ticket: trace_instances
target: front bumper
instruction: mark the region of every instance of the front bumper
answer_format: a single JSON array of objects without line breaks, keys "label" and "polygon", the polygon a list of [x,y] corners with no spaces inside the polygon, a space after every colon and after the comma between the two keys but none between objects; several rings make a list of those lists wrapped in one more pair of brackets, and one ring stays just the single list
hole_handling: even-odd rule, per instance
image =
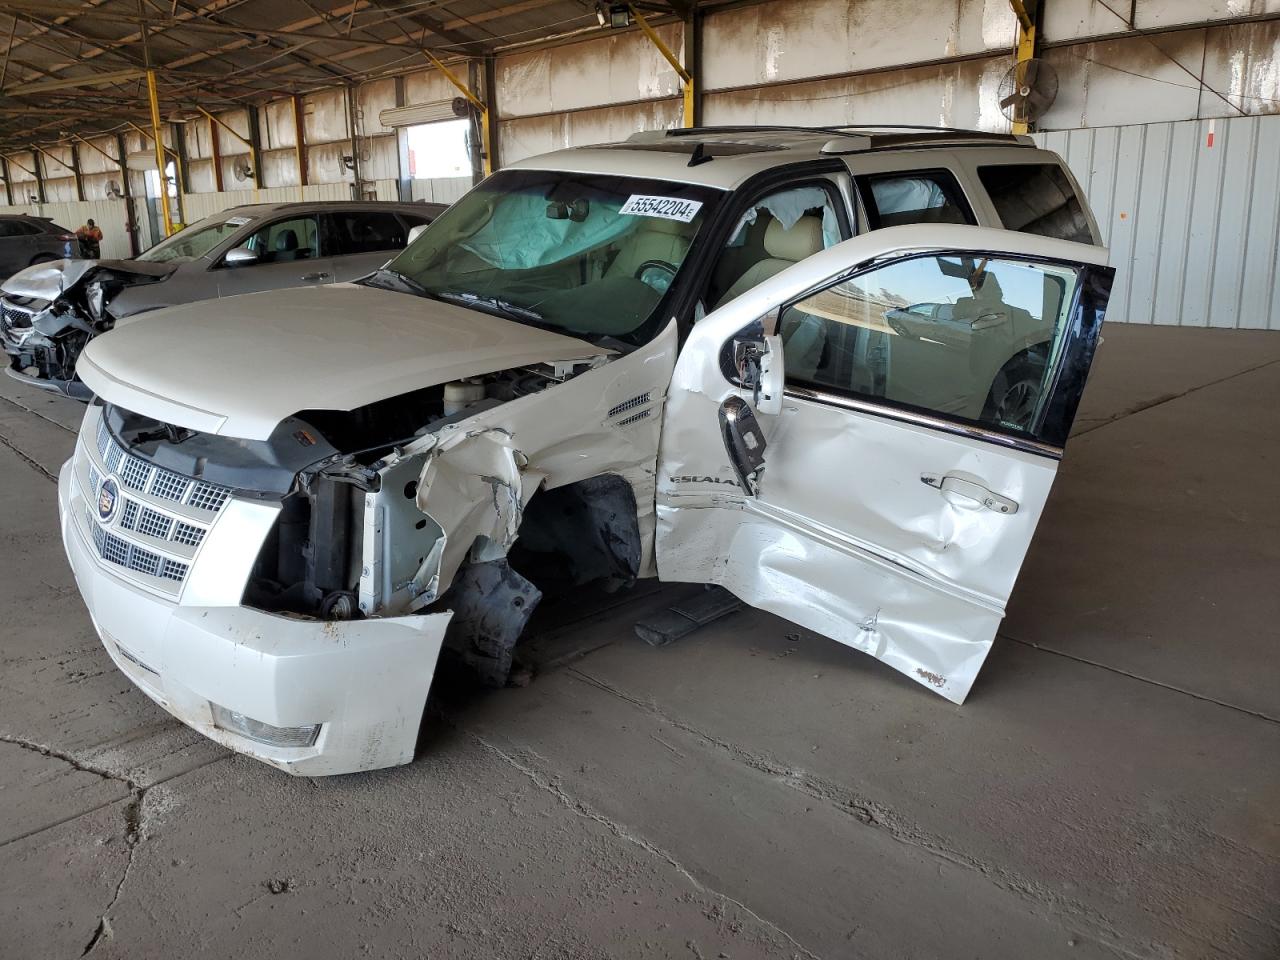
[{"label": "front bumper", "polygon": [[[93,548],[82,484],[72,461],[65,463],[59,475],[59,511],[63,540],[74,575],[98,634],[114,664],[156,703],[187,725],[219,743],[297,775],[341,774],[396,765],[411,761],[425,702],[450,614],[333,622],[278,616],[241,606],[189,605],[156,594],[114,573]],[[277,727],[322,724],[316,743],[308,747],[275,747],[215,727],[210,702]]]},{"label": "front bumper", "polygon": [[5,373],[12,378],[29,386],[48,392],[56,393],[69,398],[87,402],[93,398],[93,392],[81,381],[75,378],[68,380],[45,378],[29,375],[10,367],[5,367]]}]

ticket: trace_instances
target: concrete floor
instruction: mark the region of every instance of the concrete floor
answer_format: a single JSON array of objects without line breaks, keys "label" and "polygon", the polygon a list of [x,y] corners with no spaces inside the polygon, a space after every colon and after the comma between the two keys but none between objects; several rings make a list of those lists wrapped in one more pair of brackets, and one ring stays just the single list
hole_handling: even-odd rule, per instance
[{"label": "concrete floor", "polygon": [[181,727],[129,685],[101,652],[63,557],[56,526],[53,475],[70,450],[79,409],[0,380],[0,603],[0,957],[100,957],[463,957],[1274,958],[1280,954],[1280,623],[1279,334],[1111,327],[1072,444],[997,644],[967,704],[957,708],[869,659],[756,611],[740,612],[670,648],[651,649],[634,638],[630,624],[665,595],[645,589],[543,636],[532,648],[541,670],[529,687],[486,693],[438,691],[417,762],[389,772],[299,781],[221,750]]}]

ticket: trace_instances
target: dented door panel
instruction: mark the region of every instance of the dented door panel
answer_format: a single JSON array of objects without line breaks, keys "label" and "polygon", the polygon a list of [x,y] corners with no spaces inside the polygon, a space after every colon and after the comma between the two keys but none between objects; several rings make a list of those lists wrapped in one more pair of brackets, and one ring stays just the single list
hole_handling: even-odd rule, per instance
[{"label": "dented door panel", "polygon": [[[756,410],[765,441],[764,466],[744,489],[736,479],[721,437],[721,403],[730,396],[753,402],[753,391],[730,380],[734,338],[772,333],[782,307],[836,283],[862,265],[882,266],[928,251],[965,254],[984,264],[989,256],[1036,258],[1069,266],[1105,265],[1106,250],[971,226],[893,227],[849,241],[790,268],[698,323],[674,369],[659,463],[657,554],[661,579],[717,583],[747,602],[876,657],[953,702],[963,702],[989,650],[1055,476],[1059,449],[1049,444],[878,402],[811,387],[789,386],[777,415]],[[1073,346],[1052,359],[1044,408],[1054,416],[1052,436],[1066,436],[1091,358],[1107,290],[1102,282],[1063,319],[1059,334]],[[885,311],[895,304],[881,291]],[[852,311],[851,322],[871,321]]]}]

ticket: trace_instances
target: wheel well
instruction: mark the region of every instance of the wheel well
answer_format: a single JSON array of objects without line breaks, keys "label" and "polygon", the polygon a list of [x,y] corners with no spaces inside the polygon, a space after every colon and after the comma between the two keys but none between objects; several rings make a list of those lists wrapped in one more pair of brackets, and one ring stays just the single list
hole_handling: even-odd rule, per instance
[{"label": "wheel well", "polygon": [[635,495],[630,483],[617,474],[603,474],[536,494],[524,511],[518,538],[508,556],[513,566],[545,590],[573,587],[597,580],[631,582],[638,576],[641,559],[641,544]]}]

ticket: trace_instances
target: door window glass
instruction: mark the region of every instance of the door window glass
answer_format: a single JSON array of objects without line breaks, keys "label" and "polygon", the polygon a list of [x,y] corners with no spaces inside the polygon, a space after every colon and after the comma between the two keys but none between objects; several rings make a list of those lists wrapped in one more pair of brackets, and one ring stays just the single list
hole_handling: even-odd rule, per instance
[{"label": "door window glass", "polygon": [[318,255],[318,225],[316,216],[307,216],[276,222],[264,227],[252,235],[243,245],[259,255],[259,263],[277,263],[311,259]]},{"label": "door window glass", "polygon": [[17,223],[13,221],[8,221],[0,220],[0,238],[7,238],[22,235],[22,231],[18,227]]},{"label": "door window glass", "polygon": [[741,215],[714,268],[706,302],[717,307],[726,303],[797,262],[847,238],[848,232],[842,225],[832,191],[815,183],[778,190],[759,199]]},{"label": "door window glass", "polygon": [[941,170],[925,170],[870,177],[862,179],[862,194],[871,228],[877,228],[916,223],[976,223],[956,180],[950,172]]},{"label": "door window glass", "polygon": [[1089,223],[1080,199],[1061,166],[1052,163],[985,166],[978,169],[979,178],[988,192],[1004,226],[1008,229],[1089,244],[1094,242]]},{"label": "door window glass", "polygon": [[393,213],[385,211],[353,211],[330,214],[336,235],[336,254],[343,255],[394,250],[402,248],[406,245],[407,231],[398,217]]},{"label": "door window glass", "polygon": [[779,323],[788,382],[921,410],[1015,434],[1034,434],[1049,391],[1050,374],[1064,338],[1078,276],[1073,268],[1008,259],[967,256],[920,256],[877,267],[806,298],[783,311]]}]

